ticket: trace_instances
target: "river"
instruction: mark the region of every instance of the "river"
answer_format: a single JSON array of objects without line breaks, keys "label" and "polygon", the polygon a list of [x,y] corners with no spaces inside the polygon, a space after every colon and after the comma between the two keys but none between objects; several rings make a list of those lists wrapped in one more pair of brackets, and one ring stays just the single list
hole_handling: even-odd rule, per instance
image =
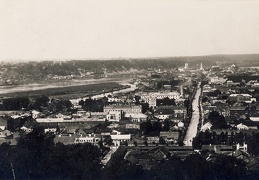
[{"label": "river", "polygon": [[200,84],[198,84],[196,93],[193,100],[192,105],[193,110],[192,114],[192,118],[189,125],[188,129],[186,133],[186,135],[184,139],[184,144],[187,146],[192,146],[192,141],[194,137],[195,137],[197,133],[197,129],[199,122],[199,114],[200,116],[199,109],[199,98],[201,94],[201,91]]},{"label": "river", "polygon": [[32,84],[20,85],[16,85],[0,86],[0,95],[3,94],[21,92],[31,91],[47,89],[54,88],[63,87],[78,86],[82,85],[95,84],[109,82],[115,82],[121,84],[121,83],[130,82],[131,79],[132,81],[132,78],[102,78],[100,79],[93,79],[77,80],[73,80],[63,81],[52,83],[46,83],[38,84],[36,83]]}]

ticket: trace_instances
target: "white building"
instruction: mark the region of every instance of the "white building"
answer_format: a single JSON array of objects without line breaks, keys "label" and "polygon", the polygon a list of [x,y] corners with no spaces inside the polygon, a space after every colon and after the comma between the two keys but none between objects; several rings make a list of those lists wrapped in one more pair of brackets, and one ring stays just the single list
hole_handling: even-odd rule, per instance
[{"label": "white building", "polygon": [[56,134],[57,130],[57,128],[45,128],[44,131],[44,133],[52,133]]},{"label": "white building", "polygon": [[238,143],[236,146],[237,151],[238,150],[242,150],[246,152],[247,152],[247,144],[245,143],[242,145]]},{"label": "white building", "polygon": [[140,125],[138,124],[126,124],[125,127],[127,129],[140,129]]},{"label": "white building", "polygon": [[222,84],[226,82],[227,80],[227,79],[222,77],[214,76],[215,77],[210,77],[210,82],[208,83],[213,84]]},{"label": "white building", "polygon": [[92,135],[88,135],[86,136],[76,137],[74,142],[75,144],[82,143],[90,143],[96,145],[97,143],[101,141],[101,136]]},{"label": "white building", "polygon": [[248,130],[249,129],[248,126],[245,125],[241,123],[237,125],[237,129],[240,130]]},{"label": "white building", "polygon": [[147,103],[148,103],[150,107],[155,107],[156,105],[156,100],[159,99],[169,98],[170,99],[180,99],[181,95],[179,92],[175,91],[172,92],[168,91],[164,91],[162,92],[148,92],[142,93],[140,94],[141,100],[142,100]]},{"label": "white building", "polygon": [[168,114],[160,113],[162,114],[157,113],[156,112],[154,116],[159,119],[162,120],[168,119],[172,118],[173,115],[172,114]]},{"label": "white building", "polygon": [[128,114],[130,119],[131,119],[132,122],[143,122],[147,121],[147,115],[146,115],[142,113],[136,113],[138,114],[133,113],[135,114]]},{"label": "white building", "polygon": [[121,102],[122,100],[116,97],[108,97],[108,102]]},{"label": "white building", "polygon": [[141,113],[142,111],[142,106],[140,105],[109,105],[104,107],[104,112],[106,113],[113,112],[117,112],[121,111],[126,114]]},{"label": "white building", "polygon": [[131,135],[129,134],[113,134],[115,135],[111,135],[111,139],[112,139],[115,146],[120,146],[121,141],[122,142],[126,142],[127,140],[127,142],[131,140]]},{"label": "white building", "polygon": [[119,122],[122,118],[122,111],[112,111],[108,112],[108,114],[106,115],[106,119],[109,121],[114,122]]},{"label": "white building", "polygon": [[33,110],[31,111],[32,117],[33,118],[35,119],[39,117],[40,113],[39,111]]},{"label": "white building", "polygon": [[180,121],[177,125],[179,128],[183,128],[184,127],[184,123]]},{"label": "white building", "polygon": [[207,130],[210,130],[212,126],[213,125],[209,122],[205,123],[201,128],[201,131],[204,132]]}]

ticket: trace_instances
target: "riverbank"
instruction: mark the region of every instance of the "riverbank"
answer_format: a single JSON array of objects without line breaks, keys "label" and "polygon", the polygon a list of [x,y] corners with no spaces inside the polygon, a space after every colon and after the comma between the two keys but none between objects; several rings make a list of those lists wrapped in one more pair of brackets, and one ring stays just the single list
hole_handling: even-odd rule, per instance
[{"label": "riverbank", "polygon": [[22,85],[16,85],[0,86],[0,95],[13,93],[17,93],[29,91],[33,91],[47,89],[64,87],[79,86],[83,85],[96,84],[111,82],[119,83],[128,82],[129,82],[133,79],[131,78],[102,78],[100,79],[80,79],[82,80],[74,79],[65,81],[61,81],[49,83],[33,83]]},{"label": "riverbank", "polygon": [[[128,83],[132,81],[132,78],[126,78],[120,77],[122,78],[111,78],[91,79],[87,79],[63,81],[50,83],[43,83],[41,84],[35,83],[23,85],[16,85],[0,86],[0,98],[7,97],[14,97],[18,95],[21,96],[26,96],[28,95],[33,96],[42,95],[45,93],[49,94],[47,95],[52,95],[51,91],[55,91],[53,93],[55,96],[64,91],[72,90],[72,92],[78,91],[82,91],[82,93],[88,93],[88,91],[90,91],[89,93],[93,93],[99,90],[100,88],[95,84],[103,84],[103,88],[100,90],[105,90],[103,91],[110,90],[108,91],[113,90],[109,88],[121,88],[119,86],[124,84],[122,83]],[[94,86],[92,88],[88,88],[92,86],[88,86],[90,85]],[[85,86],[88,89],[84,90]]]},{"label": "riverbank", "polygon": [[14,97],[21,96],[19,97],[26,96],[33,97],[45,95],[52,98],[71,99],[94,96],[94,95],[107,93],[109,92],[116,91],[128,88],[128,86],[115,82],[103,82],[105,83],[99,82],[95,82],[95,84],[77,85],[52,88],[48,88],[37,90],[30,90],[7,93],[0,94],[0,98]]}]

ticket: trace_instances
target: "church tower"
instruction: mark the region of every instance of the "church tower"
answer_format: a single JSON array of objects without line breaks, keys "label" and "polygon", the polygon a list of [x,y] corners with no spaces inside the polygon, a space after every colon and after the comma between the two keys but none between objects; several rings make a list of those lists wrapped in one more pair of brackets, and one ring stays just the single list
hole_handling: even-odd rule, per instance
[{"label": "church tower", "polygon": [[185,67],[184,68],[185,70],[189,70],[189,66],[188,63],[185,63]]},{"label": "church tower", "polygon": [[204,71],[204,69],[202,63],[200,65],[200,71]]}]

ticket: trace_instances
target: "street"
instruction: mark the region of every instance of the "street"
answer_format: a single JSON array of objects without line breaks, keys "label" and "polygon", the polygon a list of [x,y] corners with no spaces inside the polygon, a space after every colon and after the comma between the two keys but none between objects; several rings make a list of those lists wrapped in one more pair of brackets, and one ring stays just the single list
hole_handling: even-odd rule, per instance
[{"label": "street", "polygon": [[192,141],[195,136],[196,136],[197,132],[197,128],[199,121],[199,98],[201,94],[201,91],[200,84],[198,84],[198,88],[196,92],[195,96],[192,103],[193,110],[192,114],[192,118],[189,125],[188,129],[186,133],[186,135],[184,139],[184,144],[187,146],[192,146]]}]

